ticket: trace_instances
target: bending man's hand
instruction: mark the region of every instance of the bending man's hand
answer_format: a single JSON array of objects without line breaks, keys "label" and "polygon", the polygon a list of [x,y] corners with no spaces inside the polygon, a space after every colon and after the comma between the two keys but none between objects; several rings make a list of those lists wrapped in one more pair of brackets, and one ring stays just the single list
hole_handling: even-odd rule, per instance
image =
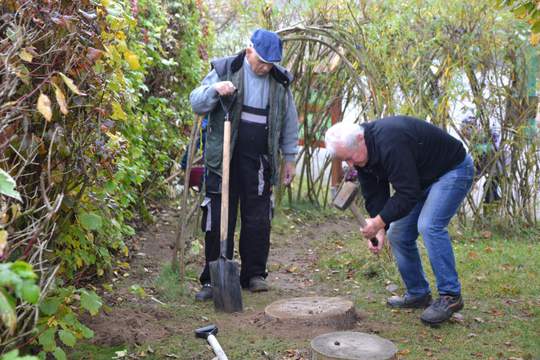
[{"label": "bending man's hand", "polygon": [[377,254],[381,251],[384,246],[385,241],[386,237],[386,232],[384,228],[377,233],[376,238],[378,241],[377,247],[376,245],[375,247],[369,239],[367,240],[368,246],[369,249],[372,253]]},{"label": "bending man's hand", "polygon": [[284,168],[283,171],[283,184],[287,186],[291,184],[295,176],[296,166],[295,162],[291,161],[292,162],[285,162]]},{"label": "bending man's hand", "polygon": [[362,235],[366,238],[369,239],[375,237],[380,230],[385,228],[385,224],[381,217],[378,215],[374,218],[370,218],[366,219],[366,226],[364,226],[361,230]]},{"label": "bending man's hand", "polygon": [[232,95],[236,89],[234,85],[231,81],[222,81],[214,84],[214,89],[217,91],[220,96],[225,96]]}]

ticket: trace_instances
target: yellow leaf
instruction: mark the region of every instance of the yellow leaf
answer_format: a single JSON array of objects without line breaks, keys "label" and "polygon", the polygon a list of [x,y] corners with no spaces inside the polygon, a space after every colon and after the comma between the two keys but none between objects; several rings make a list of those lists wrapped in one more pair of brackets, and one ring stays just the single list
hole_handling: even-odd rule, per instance
[{"label": "yellow leaf", "polygon": [[19,52],[18,56],[24,61],[28,62],[32,62],[33,58],[33,55],[25,49],[23,49]]},{"label": "yellow leaf", "polygon": [[122,108],[122,107],[118,102],[114,102],[112,105],[113,111],[111,118],[115,120],[127,120],[127,115]]},{"label": "yellow leaf", "polygon": [[18,218],[21,214],[21,206],[18,204],[12,204],[11,207],[11,219],[13,220]]},{"label": "yellow leaf", "polygon": [[122,41],[126,40],[126,36],[124,32],[122,31],[120,31],[116,33],[116,38],[117,40]]},{"label": "yellow leaf", "polygon": [[30,85],[31,83],[30,73],[29,72],[27,68],[22,64],[16,68],[15,71],[15,75],[23,81],[26,85]]},{"label": "yellow leaf", "polygon": [[59,105],[61,113],[65,115],[69,114],[68,113],[68,108],[66,99],[64,94],[61,89],[57,85],[53,83],[53,84],[55,88],[55,93],[56,99]]},{"label": "yellow leaf", "polygon": [[81,258],[77,256],[76,257],[76,262],[75,260],[77,268],[81,268],[83,266],[83,262]]},{"label": "yellow leaf", "polygon": [[533,33],[535,34],[531,34],[530,38],[530,42],[532,46],[536,46],[536,45],[540,44],[540,33]]},{"label": "yellow leaf", "polygon": [[0,230],[0,257],[3,256],[5,250],[7,246],[7,241],[8,235],[7,231],[3,230]]},{"label": "yellow leaf", "polygon": [[37,110],[43,115],[46,120],[47,121],[51,121],[52,117],[51,101],[50,100],[48,96],[42,93],[39,97],[38,99],[37,106]]},{"label": "yellow leaf", "polygon": [[116,147],[120,146],[125,143],[126,143],[126,139],[119,135],[108,131],[107,130],[106,134],[110,139],[110,144]]},{"label": "yellow leaf", "polygon": [[68,87],[71,91],[78,95],[85,96],[86,94],[80,91],[74,83],[72,79],[71,79],[61,72],[59,73],[62,78],[64,82]]},{"label": "yellow leaf", "polygon": [[131,69],[134,70],[140,70],[141,68],[137,55],[129,51],[126,51],[124,54],[125,59],[128,63],[129,64]]}]

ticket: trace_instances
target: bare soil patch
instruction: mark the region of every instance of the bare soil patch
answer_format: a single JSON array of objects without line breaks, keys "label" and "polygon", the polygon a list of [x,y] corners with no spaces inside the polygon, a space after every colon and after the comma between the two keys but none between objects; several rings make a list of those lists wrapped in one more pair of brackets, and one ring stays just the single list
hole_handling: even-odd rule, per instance
[{"label": "bare soil patch", "polygon": [[[134,238],[130,270],[116,275],[119,280],[114,282],[114,292],[103,294],[106,305],[105,310],[96,317],[85,319],[86,324],[93,329],[96,335],[92,342],[97,345],[112,346],[123,344],[132,344],[136,345],[162,340],[174,334],[190,332],[201,324],[201,317],[195,317],[180,319],[173,309],[160,305],[155,294],[154,282],[163,266],[171,261],[172,245],[176,236],[178,215],[173,208],[155,210],[156,223],[139,232]],[[334,290],[314,280],[312,275],[317,273],[318,255],[316,249],[318,243],[330,236],[355,229],[353,222],[332,219],[328,222],[295,225],[290,231],[273,232],[269,262],[268,260],[270,292],[261,294],[244,293],[244,297],[250,297],[255,303],[246,307],[243,313],[220,316],[216,322],[221,331],[225,333],[240,328],[262,336],[298,340],[309,339],[321,334],[337,330],[338,325],[286,324],[265,317],[264,308],[273,301],[284,298],[308,296],[337,296]],[[138,297],[129,290],[133,284],[140,284],[149,295],[144,298]],[[366,331],[366,324],[357,322],[351,330]],[[202,255],[195,260],[198,269],[203,265]],[[197,282],[191,282],[190,287],[193,292],[198,288]],[[364,318],[364,314],[357,313],[358,320]],[[201,306],[197,304],[186,304],[181,306]],[[209,309],[202,307],[203,313]],[[375,330],[368,325],[369,330]]]}]

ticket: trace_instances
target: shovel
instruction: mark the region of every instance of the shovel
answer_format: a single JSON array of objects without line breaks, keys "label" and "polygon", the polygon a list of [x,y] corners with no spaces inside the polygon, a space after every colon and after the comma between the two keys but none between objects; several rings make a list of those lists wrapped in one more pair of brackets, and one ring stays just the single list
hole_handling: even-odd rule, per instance
[{"label": "shovel", "polygon": [[225,107],[220,97],[220,102],[226,113],[224,122],[222,170],[222,184],[220,230],[220,255],[218,259],[209,263],[210,274],[215,311],[222,311],[227,313],[240,312],[243,310],[240,281],[238,267],[235,261],[226,258],[228,224],[229,190],[230,150],[231,127],[230,114],[230,108],[234,102],[234,96],[229,107]]},{"label": "shovel", "polygon": [[218,360],[229,360],[220,345],[215,335],[218,333],[218,328],[213,324],[195,330],[195,334],[197,338],[206,339],[212,348]]}]

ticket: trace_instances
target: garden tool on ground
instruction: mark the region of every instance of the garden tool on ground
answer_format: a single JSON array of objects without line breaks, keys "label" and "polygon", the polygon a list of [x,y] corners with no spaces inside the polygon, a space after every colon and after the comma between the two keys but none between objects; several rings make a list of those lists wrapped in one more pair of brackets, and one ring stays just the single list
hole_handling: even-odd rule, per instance
[{"label": "garden tool on ground", "polygon": [[209,263],[210,275],[212,287],[214,306],[217,311],[223,311],[229,313],[243,311],[240,281],[238,266],[236,262],[226,257],[228,225],[229,195],[230,148],[231,132],[231,126],[230,111],[236,98],[236,91],[227,107],[220,96],[220,102],[225,112],[223,143],[221,201],[220,236],[220,255],[218,259]]},{"label": "garden tool on ground", "polygon": [[215,335],[218,333],[218,327],[212,324],[195,330],[195,334],[197,338],[201,338],[207,340],[216,355],[218,360],[228,360],[227,356],[221,347]]},{"label": "garden tool on ground", "polygon": [[[351,181],[345,181],[338,191],[333,201],[333,205],[339,209],[344,211],[348,208],[351,210],[355,218],[361,227],[366,226],[366,222],[359,210],[356,206],[354,202],[356,196],[358,192],[358,185]],[[375,237],[370,239],[373,246],[378,246],[378,241]]]}]

